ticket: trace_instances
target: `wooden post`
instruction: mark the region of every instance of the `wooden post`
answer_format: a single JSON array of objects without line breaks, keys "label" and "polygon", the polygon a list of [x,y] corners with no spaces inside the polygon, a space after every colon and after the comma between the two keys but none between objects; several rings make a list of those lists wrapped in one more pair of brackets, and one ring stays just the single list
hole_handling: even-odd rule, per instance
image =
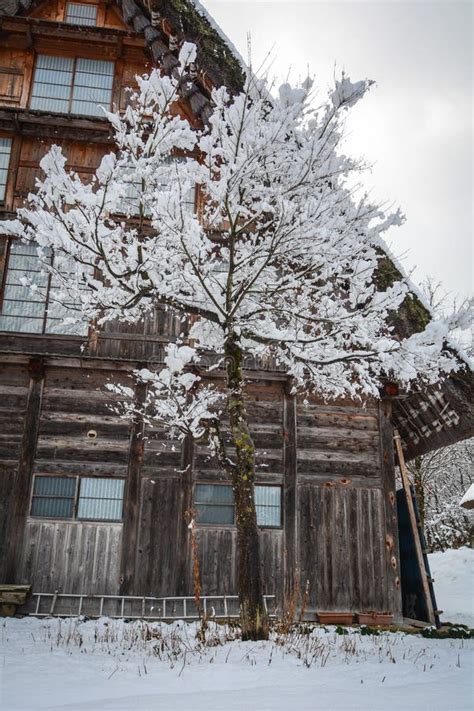
[{"label": "wooden post", "polygon": [[[136,565],[136,555],[138,543],[138,530],[140,510],[141,475],[144,456],[144,423],[142,414],[136,414],[131,426],[127,478],[124,501],[121,558],[120,595],[128,595],[133,593],[134,580]],[[135,400],[138,411],[144,405],[146,396],[146,385],[140,382],[136,388]]]},{"label": "wooden post", "polygon": [[406,499],[408,512],[414,540],[418,565],[420,572],[424,597],[429,620],[430,624],[435,624],[435,617],[424,559],[412,498],[412,494],[402,448],[401,437],[396,429],[394,432],[394,438],[402,481]]},{"label": "wooden post", "polygon": [[178,513],[179,518],[178,525],[177,550],[180,556],[180,560],[178,566],[177,595],[182,596],[190,595],[192,592],[191,571],[192,563],[191,538],[185,513],[191,510],[193,501],[192,498],[193,476],[195,453],[195,444],[191,436],[187,435],[184,439],[181,452],[180,506]]},{"label": "wooden post", "polygon": [[12,506],[9,520],[5,574],[5,583],[17,584],[19,571],[25,526],[28,511],[33,473],[40,423],[41,408],[44,384],[44,362],[42,358],[31,358],[28,365],[30,377],[29,387],[18,466],[13,482]]},{"label": "wooden post", "polygon": [[284,508],[283,506],[285,541],[285,590],[281,593],[291,595],[295,585],[301,581],[295,581],[295,575],[298,568],[297,514],[297,415],[296,396],[290,393],[290,384],[287,384],[284,395],[283,412],[284,483],[283,496]]},{"label": "wooden post", "polygon": [[384,398],[379,405],[379,426],[380,440],[381,474],[384,500],[385,522],[385,547],[386,557],[388,612],[394,615],[394,622],[401,622],[403,617],[400,572],[400,556],[399,549],[397,503],[396,495],[394,451],[392,416],[392,401]]}]

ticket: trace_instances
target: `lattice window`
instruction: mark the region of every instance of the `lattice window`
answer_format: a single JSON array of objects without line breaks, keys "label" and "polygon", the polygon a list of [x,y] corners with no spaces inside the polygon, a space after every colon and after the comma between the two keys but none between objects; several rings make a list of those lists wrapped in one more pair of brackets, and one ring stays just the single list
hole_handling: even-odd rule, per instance
[{"label": "lattice window", "polygon": [[66,8],[65,22],[70,24],[90,26],[96,26],[97,22],[97,6],[83,3],[76,3],[68,2]]},{"label": "lattice window", "polygon": [[255,488],[255,501],[257,516],[257,522],[260,526],[267,527],[281,527],[281,488],[274,486],[263,486],[257,485]]},{"label": "lattice window", "polygon": [[74,508],[76,493],[76,478],[41,476],[35,477],[31,507],[31,516],[54,518],[72,518],[74,513]]},{"label": "lattice window", "polygon": [[44,55],[39,55],[36,64],[30,105],[30,109],[61,113],[68,113],[92,116],[103,116],[102,106],[108,109],[111,104],[114,73],[114,62],[109,61],[81,58],[73,58]]},{"label": "lattice window", "polygon": [[[124,200],[126,207],[123,212],[133,216],[139,214],[142,208],[145,216],[149,216],[150,212],[149,206],[143,202],[143,192],[142,181],[133,175],[133,170],[129,171],[129,178],[125,169],[123,175],[126,182],[126,193]],[[195,203],[196,189],[194,185],[188,192],[183,195],[183,206],[185,210],[192,213],[195,208]],[[164,175],[159,184],[159,190],[166,190],[169,184],[169,182]],[[182,161],[186,158],[178,157],[174,157],[165,162],[169,163],[173,161]]]},{"label": "lattice window", "polygon": [[194,504],[197,514],[197,519],[199,523],[208,524],[234,524],[235,520],[235,508],[232,487],[228,485],[197,484],[195,488]]},{"label": "lattice window", "polygon": [[52,334],[87,335],[88,323],[84,320],[74,323],[64,323],[65,318],[80,317],[79,305],[70,298],[63,300],[60,296],[61,288],[57,278],[43,271],[35,244],[25,244],[15,240],[10,246],[7,263],[4,291],[0,312],[0,331],[31,333],[41,334],[46,333]]},{"label": "lattice window", "polygon": [[77,518],[91,520],[120,520],[122,516],[124,485],[124,480],[117,479],[93,478],[81,478],[80,482],[77,512]]},{"label": "lattice window", "polygon": [[[235,506],[232,486],[223,484],[196,484],[194,494],[194,505],[198,523],[214,525],[233,525],[235,521]],[[281,527],[281,487],[273,486],[255,485],[255,498],[257,518],[257,524],[262,527]]]},{"label": "lattice window", "polygon": [[5,198],[9,164],[11,152],[12,140],[9,138],[0,137],[0,202],[3,202]]},{"label": "lattice window", "polygon": [[32,517],[87,520],[120,521],[122,517],[124,488],[124,479],[77,477],[68,477],[36,475],[34,482],[30,513]]}]

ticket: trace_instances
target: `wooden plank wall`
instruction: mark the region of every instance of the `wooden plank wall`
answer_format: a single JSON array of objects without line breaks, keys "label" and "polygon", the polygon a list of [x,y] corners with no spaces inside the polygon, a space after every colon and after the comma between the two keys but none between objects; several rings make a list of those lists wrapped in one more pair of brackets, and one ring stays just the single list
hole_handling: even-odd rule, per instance
[{"label": "wooden plank wall", "polygon": [[9,528],[13,511],[15,481],[17,477],[21,443],[23,438],[24,428],[30,381],[30,377],[26,366],[22,367],[12,366],[8,363],[0,365],[0,580],[5,580],[9,574],[10,562],[10,541]]},{"label": "wooden plank wall", "polygon": [[362,408],[344,404],[299,403],[297,416],[298,508],[298,548],[302,587],[309,583],[309,608],[332,611],[363,610],[384,610],[387,606],[385,531],[385,515],[383,493],[381,487],[380,462],[379,414],[376,406]]},{"label": "wooden plank wall", "polygon": [[[75,368],[50,367],[45,369],[44,385],[35,462],[33,472],[39,474],[60,474],[96,476],[125,476],[127,470],[129,425],[109,411],[114,397],[103,388],[108,376],[107,371]],[[16,567],[18,580],[32,583],[35,590],[95,593],[117,593],[119,588],[122,524],[94,523],[27,519],[22,551],[18,553],[19,560]],[[98,434],[92,441],[87,435],[92,429]]]},{"label": "wooden plank wall", "polygon": [[[122,524],[63,522],[27,518],[23,547],[18,556],[19,582],[32,582],[35,588],[47,591],[119,593],[125,577],[127,594],[164,595],[193,594],[190,537],[184,516],[191,503],[193,483],[226,481],[207,449],[170,440],[163,429],[147,429],[142,462],[131,468],[128,455],[141,447],[129,425],[110,409],[114,399],[104,388],[110,378],[131,385],[127,372],[111,361],[74,363],[56,358],[46,365],[34,473],[130,477],[125,493],[138,502],[127,509],[126,566],[122,554]],[[282,486],[283,527],[261,530],[264,593],[277,595],[280,603],[300,577],[302,587],[309,581],[309,609],[385,611],[396,607],[399,595],[396,589],[397,568],[396,523],[391,505],[393,484],[393,453],[388,451],[381,467],[382,450],[391,444],[390,423],[385,417],[383,438],[380,433],[378,408],[296,402],[293,395],[285,394],[283,381],[269,378],[249,383],[247,407],[257,451],[256,483]],[[234,526],[197,526],[197,536],[203,594],[236,593],[236,531]],[[0,413],[8,433],[0,435],[1,486],[7,484],[17,460],[29,379],[26,366],[5,365],[0,380],[3,403]],[[98,434],[92,441],[87,435],[91,429]]]},{"label": "wooden plank wall", "polygon": [[86,594],[118,594],[120,573],[120,556],[122,536],[122,524],[67,521],[54,522],[31,519],[27,522],[23,549],[19,569],[19,582],[32,584],[34,591],[55,591]]}]

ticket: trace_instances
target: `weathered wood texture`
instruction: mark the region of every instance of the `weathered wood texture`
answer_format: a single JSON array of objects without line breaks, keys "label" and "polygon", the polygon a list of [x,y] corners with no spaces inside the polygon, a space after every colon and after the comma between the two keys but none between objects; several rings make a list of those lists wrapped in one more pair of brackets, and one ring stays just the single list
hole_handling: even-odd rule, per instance
[{"label": "weathered wood texture", "polygon": [[[148,429],[143,440],[139,423],[131,429],[112,409],[116,399],[104,387],[111,379],[130,385],[130,375],[118,363],[54,358],[46,359],[41,408],[38,414],[38,438],[33,473],[96,476],[120,476],[127,479],[123,524],[44,520],[25,517],[25,536],[15,555],[21,582],[32,583],[36,591],[91,592],[111,593],[127,590],[128,594],[153,595],[193,594],[191,550],[185,514],[191,506],[194,483],[226,480],[205,447],[170,441],[164,429]],[[331,406],[313,401],[305,405],[285,393],[285,382],[263,379],[248,384],[247,407],[257,451],[256,483],[282,485],[282,528],[261,530],[264,593],[277,595],[279,603],[297,581],[298,570],[303,587],[309,579],[310,609],[393,611],[399,591],[394,587],[394,573],[386,541],[397,529],[389,503],[393,482],[393,455],[387,423],[382,437],[377,408],[362,409],[340,403]],[[197,537],[203,594],[235,593],[236,527],[198,525]],[[1,453],[6,472],[12,472],[18,461],[26,411],[29,375],[24,366],[6,363],[0,381],[0,391],[5,394],[3,417],[13,437],[14,449],[8,450],[6,438]],[[10,473],[2,480],[8,489]],[[383,466],[381,455],[388,446]]]},{"label": "weathered wood texture", "polygon": [[285,392],[283,405],[284,485],[282,497],[285,538],[284,543],[285,587],[285,595],[290,598],[297,581],[299,567],[298,526],[297,464],[297,408],[296,397]]},{"label": "weathered wood texture", "polygon": [[299,540],[302,583],[309,581],[309,608],[332,611],[386,611],[388,607],[384,544],[384,512],[382,491],[372,488],[345,488],[341,486],[327,487],[304,484],[299,486]]},{"label": "weathered wood texture", "polygon": [[12,496],[11,501],[7,534],[5,582],[10,583],[16,583],[18,571],[18,552],[21,548],[23,543],[25,522],[28,511],[34,464],[36,454],[44,383],[44,364],[42,359],[30,359],[28,368],[29,378],[28,394],[23,424],[23,431],[19,451],[18,464],[13,483],[14,496]]},{"label": "weathered wood texture", "polygon": [[[111,374],[89,369],[55,367],[47,369],[35,465],[35,473],[52,473],[126,476],[129,454],[129,425],[111,410],[117,398],[104,388]],[[117,373],[113,380],[129,385],[133,382],[126,376],[121,378]]]},{"label": "weathered wood texture", "polygon": [[0,465],[0,581],[6,580],[6,571],[7,549],[8,533],[11,507],[11,503],[13,496],[13,485],[15,474],[15,470],[7,466]]},{"label": "weathered wood texture", "polygon": [[[130,440],[130,447],[128,455],[126,488],[123,509],[123,536],[121,558],[120,594],[129,594],[133,588],[136,565],[136,554],[138,538],[138,530],[140,515],[140,504],[141,472],[143,464],[145,447],[144,434],[145,428],[142,414],[139,411],[131,425]],[[138,411],[142,408],[146,397],[146,387],[142,382],[136,389],[135,406]]]},{"label": "weathered wood texture", "polygon": [[398,530],[398,524],[394,456],[394,432],[392,422],[392,401],[384,400],[379,404],[380,423],[381,475],[385,514],[385,552],[387,587],[389,609],[394,616],[395,621],[401,621],[403,617],[402,608],[400,558]]},{"label": "weathered wood texture", "polygon": [[31,584],[34,591],[62,592],[86,594],[119,594],[120,557],[122,534],[122,524],[110,523],[92,523],[69,521],[55,521],[32,519],[27,522],[17,582]]}]

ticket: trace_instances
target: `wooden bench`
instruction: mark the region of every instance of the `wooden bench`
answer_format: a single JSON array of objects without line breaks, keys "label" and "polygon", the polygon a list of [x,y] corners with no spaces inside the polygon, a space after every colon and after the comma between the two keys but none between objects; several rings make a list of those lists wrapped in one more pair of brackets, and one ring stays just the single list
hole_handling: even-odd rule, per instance
[{"label": "wooden bench", "polygon": [[17,607],[25,604],[31,594],[31,585],[6,585],[0,584],[0,616],[6,617],[15,615]]}]

